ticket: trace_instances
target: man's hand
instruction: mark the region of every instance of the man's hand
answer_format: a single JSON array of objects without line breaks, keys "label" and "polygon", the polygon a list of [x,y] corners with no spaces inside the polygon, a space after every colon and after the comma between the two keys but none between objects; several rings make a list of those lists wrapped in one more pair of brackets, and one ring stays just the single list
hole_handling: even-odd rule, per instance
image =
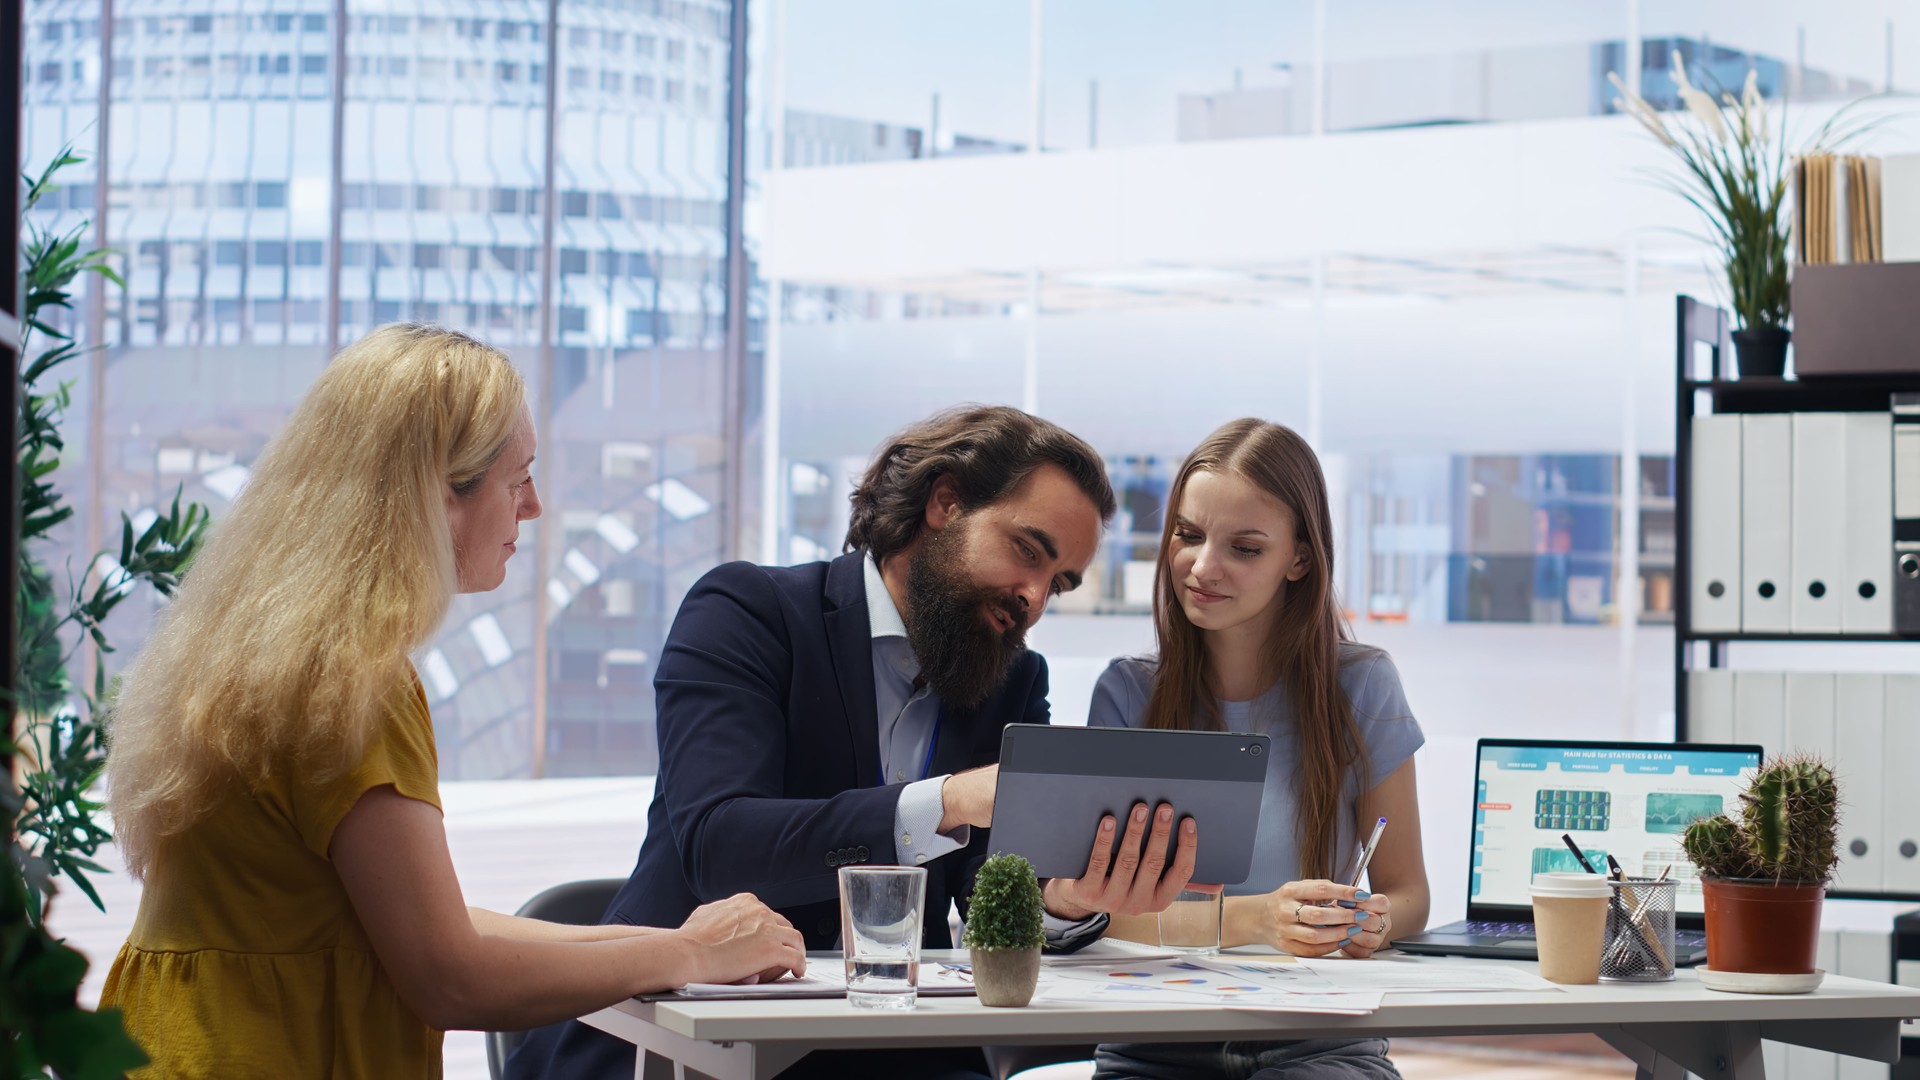
[{"label": "man's hand", "polygon": [[1219,886],[1190,886],[1197,850],[1197,826],[1191,818],[1182,819],[1173,863],[1166,866],[1166,853],[1176,814],[1170,804],[1160,804],[1154,814],[1143,854],[1141,836],[1148,827],[1148,808],[1143,802],[1133,806],[1117,857],[1113,853],[1113,838],[1116,822],[1110,815],[1101,819],[1085,876],[1076,880],[1049,879],[1042,894],[1047,911],[1064,919],[1080,920],[1101,912],[1130,916],[1164,911],[1184,888],[1211,892]]},{"label": "man's hand", "polygon": [[985,828],[991,826],[997,783],[998,765],[994,764],[948,776],[942,785],[941,794],[944,812],[938,831],[944,834],[963,825]]}]

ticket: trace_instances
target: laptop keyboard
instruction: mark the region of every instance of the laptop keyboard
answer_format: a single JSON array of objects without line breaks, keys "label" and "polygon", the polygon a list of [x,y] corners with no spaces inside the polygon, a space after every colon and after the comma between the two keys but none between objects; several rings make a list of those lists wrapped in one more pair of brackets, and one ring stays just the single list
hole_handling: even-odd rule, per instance
[{"label": "laptop keyboard", "polygon": [[[1516,922],[1470,921],[1464,924],[1466,933],[1495,939],[1531,939],[1534,935],[1533,923]],[[1699,948],[1705,945],[1705,932],[1680,929],[1675,931],[1675,942],[1677,947]]]}]

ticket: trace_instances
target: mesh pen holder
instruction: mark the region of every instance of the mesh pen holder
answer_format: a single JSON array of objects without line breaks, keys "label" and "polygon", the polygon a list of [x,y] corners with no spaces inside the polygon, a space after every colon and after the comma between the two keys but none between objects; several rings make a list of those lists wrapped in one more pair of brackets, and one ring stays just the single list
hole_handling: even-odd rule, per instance
[{"label": "mesh pen holder", "polygon": [[1609,904],[1599,977],[1603,981],[1665,981],[1675,979],[1675,919],[1678,881],[1641,878],[1609,882],[1614,892]]}]

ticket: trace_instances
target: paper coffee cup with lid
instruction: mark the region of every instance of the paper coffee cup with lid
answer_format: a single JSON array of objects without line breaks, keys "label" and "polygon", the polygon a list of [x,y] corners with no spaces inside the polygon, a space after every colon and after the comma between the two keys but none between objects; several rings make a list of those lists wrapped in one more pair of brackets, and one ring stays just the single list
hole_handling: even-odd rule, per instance
[{"label": "paper coffee cup with lid", "polygon": [[1584,873],[1546,872],[1535,875],[1530,890],[1542,978],[1561,984],[1597,983],[1598,979],[1611,888],[1601,875]]}]

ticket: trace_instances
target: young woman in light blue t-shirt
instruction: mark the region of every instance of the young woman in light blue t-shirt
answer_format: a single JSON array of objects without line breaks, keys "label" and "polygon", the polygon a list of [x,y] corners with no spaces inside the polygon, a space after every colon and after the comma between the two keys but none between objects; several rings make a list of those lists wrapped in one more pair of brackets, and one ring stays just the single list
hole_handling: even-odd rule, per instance
[{"label": "young woman in light blue t-shirt", "polygon": [[[1218,429],[1187,457],[1172,485],[1155,577],[1156,657],[1116,659],[1095,685],[1090,725],[1257,732],[1272,738],[1265,789],[1250,879],[1226,889],[1222,945],[1264,944],[1299,956],[1364,958],[1425,924],[1429,905],[1412,756],[1424,740],[1387,654],[1353,641],[1334,596],[1331,519],[1325,481],[1314,451],[1293,431],[1280,425],[1244,418]],[[1104,1045],[1095,1080],[1323,1080],[1398,1077],[1383,1039],[1224,1044]],[[1361,841],[1380,816],[1389,819],[1361,889],[1348,887]],[[1152,919],[1115,917],[1110,934],[1157,941]]]}]

